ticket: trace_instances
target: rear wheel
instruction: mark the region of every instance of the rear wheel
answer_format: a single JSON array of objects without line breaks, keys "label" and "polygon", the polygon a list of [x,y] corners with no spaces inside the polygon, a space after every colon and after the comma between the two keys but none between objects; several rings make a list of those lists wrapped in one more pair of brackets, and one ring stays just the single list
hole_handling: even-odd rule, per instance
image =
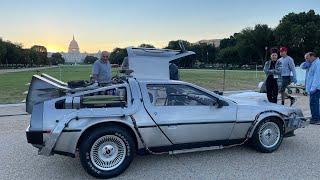
[{"label": "rear wheel", "polygon": [[81,143],[79,149],[79,154],[82,166],[89,174],[95,177],[102,178],[108,178],[116,176],[123,172],[129,165],[133,159],[135,152],[135,145],[134,140],[127,131],[126,129],[116,126],[111,127],[106,127],[95,129],[89,133],[85,139]]},{"label": "rear wheel", "polygon": [[252,144],[255,149],[261,152],[266,153],[270,153],[278,149],[282,142],[283,138],[283,126],[281,122],[279,120],[267,119],[259,124],[257,128],[255,130],[252,139]]}]

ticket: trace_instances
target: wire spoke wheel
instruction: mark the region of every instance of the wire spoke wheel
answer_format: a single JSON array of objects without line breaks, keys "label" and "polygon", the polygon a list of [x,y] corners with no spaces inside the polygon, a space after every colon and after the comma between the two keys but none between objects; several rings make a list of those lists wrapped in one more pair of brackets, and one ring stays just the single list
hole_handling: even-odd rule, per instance
[{"label": "wire spoke wheel", "polygon": [[108,171],[112,170],[116,168],[121,165],[121,163],[125,160],[126,152],[127,151],[125,142],[119,137],[114,135],[106,135],[101,137],[95,141],[91,148],[90,154],[90,158],[94,166],[101,170]]},{"label": "wire spoke wheel", "polygon": [[261,126],[258,133],[259,135],[259,140],[262,145],[267,148],[271,148],[277,145],[280,140],[281,133],[280,130],[279,126],[274,122],[267,122]]}]

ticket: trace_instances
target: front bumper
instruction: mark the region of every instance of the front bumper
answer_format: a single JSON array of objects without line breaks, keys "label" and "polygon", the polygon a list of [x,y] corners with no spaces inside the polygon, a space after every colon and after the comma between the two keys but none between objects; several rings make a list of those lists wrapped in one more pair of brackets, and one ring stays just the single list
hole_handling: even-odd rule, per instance
[{"label": "front bumper", "polygon": [[301,117],[292,117],[294,118],[289,118],[285,120],[286,126],[286,132],[290,132],[291,131],[299,128],[303,128],[310,124],[309,118]]}]

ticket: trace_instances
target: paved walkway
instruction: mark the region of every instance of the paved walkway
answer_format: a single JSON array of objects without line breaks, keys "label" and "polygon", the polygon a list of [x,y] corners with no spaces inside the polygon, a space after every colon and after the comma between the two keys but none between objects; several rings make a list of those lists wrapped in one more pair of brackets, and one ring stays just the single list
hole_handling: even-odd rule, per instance
[{"label": "paved walkway", "polygon": [[3,74],[13,72],[18,72],[29,71],[40,70],[45,69],[59,67],[57,66],[48,66],[44,67],[41,67],[29,68],[13,69],[0,69],[0,74]]}]

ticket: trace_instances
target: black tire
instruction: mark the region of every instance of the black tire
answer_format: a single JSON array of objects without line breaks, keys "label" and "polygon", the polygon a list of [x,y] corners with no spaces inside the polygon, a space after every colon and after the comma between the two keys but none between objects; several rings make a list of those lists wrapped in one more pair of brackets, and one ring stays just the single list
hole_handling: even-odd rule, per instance
[{"label": "black tire", "polygon": [[298,94],[300,93],[300,89],[297,88],[296,91],[297,95]]},{"label": "black tire", "polygon": [[288,94],[292,94],[293,93],[291,89],[288,89]]},{"label": "black tire", "polygon": [[[84,169],[91,175],[98,178],[109,178],[114,177],[122,173],[129,166],[133,159],[136,152],[135,142],[133,137],[131,135],[126,129],[119,126],[114,126],[103,127],[95,129],[90,132],[86,136],[82,141],[79,147],[79,155],[81,163]],[[122,160],[113,167],[106,169],[107,168],[102,166],[109,166],[105,164],[101,164],[101,162],[112,161],[106,160],[107,158],[114,159],[115,163],[120,159]],[[117,160],[118,156],[120,158]],[[100,142],[104,142],[100,144]],[[100,161],[96,160],[99,159]],[[107,161],[102,160],[104,159]]]},{"label": "black tire", "polygon": [[[259,123],[255,130],[251,139],[251,146],[257,150],[263,153],[270,153],[278,149],[280,146],[282,142],[284,136],[284,132],[283,125],[280,120],[271,118],[268,118]],[[273,145],[268,146],[264,144],[263,143],[261,139],[263,139],[263,137],[260,138],[260,133],[263,132],[267,133],[268,135],[267,131],[263,131],[263,127],[264,129],[266,125],[277,126],[277,127],[279,131],[279,138],[277,141],[276,139]]]}]

